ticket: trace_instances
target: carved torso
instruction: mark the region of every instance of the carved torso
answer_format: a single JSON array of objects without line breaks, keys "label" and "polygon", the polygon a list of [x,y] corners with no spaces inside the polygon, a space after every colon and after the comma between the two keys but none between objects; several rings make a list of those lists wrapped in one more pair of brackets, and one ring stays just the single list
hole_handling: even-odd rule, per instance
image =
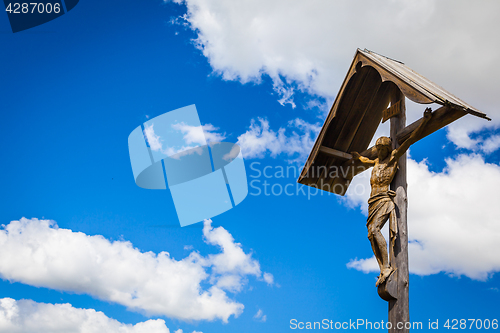
[{"label": "carved torso", "polygon": [[390,158],[390,156],[383,161],[375,160],[375,164],[372,170],[370,181],[371,187],[371,196],[372,196],[381,192],[387,192],[392,181],[397,171],[397,161],[392,164],[388,165]]}]

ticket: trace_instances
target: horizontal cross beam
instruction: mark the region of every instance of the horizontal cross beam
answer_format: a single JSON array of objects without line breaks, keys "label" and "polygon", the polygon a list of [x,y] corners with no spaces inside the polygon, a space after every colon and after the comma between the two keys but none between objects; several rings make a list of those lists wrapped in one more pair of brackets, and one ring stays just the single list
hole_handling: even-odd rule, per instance
[{"label": "horizontal cross beam", "polygon": [[[422,133],[417,140],[419,140],[433,133],[467,114],[465,111],[447,106],[443,106],[438,109],[432,113],[432,118],[428,122],[424,128]],[[423,120],[421,117],[420,119],[411,124],[407,126],[398,133],[396,137],[399,145],[400,145],[411,136],[412,132],[416,130]],[[377,157],[377,153],[374,145],[363,152],[359,154],[361,155],[373,159]]]},{"label": "horizontal cross beam", "polygon": [[[451,123],[467,114],[465,111],[447,106],[443,106],[433,112],[432,117],[428,122],[423,130],[421,137],[417,139],[419,140],[429,135]],[[423,120],[422,118],[402,129],[396,136],[399,144],[402,144],[405,140],[409,138],[412,132],[417,129],[420,124]]]},{"label": "horizontal cross beam", "polygon": [[343,159],[348,160],[352,158],[352,155],[348,153],[343,152],[335,149],[324,146],[320,146],[319,151],[327,155],[334,157]]}]

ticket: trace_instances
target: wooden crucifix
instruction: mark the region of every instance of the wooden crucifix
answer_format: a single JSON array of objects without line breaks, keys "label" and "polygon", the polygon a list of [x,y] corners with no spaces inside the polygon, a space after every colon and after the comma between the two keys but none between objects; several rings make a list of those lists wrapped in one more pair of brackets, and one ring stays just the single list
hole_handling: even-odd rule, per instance
[{"label": "wooden crucifix", "polygon": [[[380,297],[389,302],[389,332],[410,332],[405,323],[410,323],[408,294],[409,282],[407,214],[406,151],[410,145],[467,114],[473,115],[490,120],[485,114],[474,108],[410,69],[402,63],[367,50],[362,51],[358,49],[345,79],[298,180],[300,183],[341,195],[345,194],[354,176],[372,166],[371,189],[369,202],[368,237],[380,268],[380,274],[376,283]],[[424,112],[423,117],[406,127],[405,98],[421,104],[437,103],[443,106],[433,112],[428,107]],[[390,119],[390,138],[382,137],[377,140],[375,146],[367,148],[380,122]],[[388,250],[386,241],[379,231],[389,221],[390,236]]]}]

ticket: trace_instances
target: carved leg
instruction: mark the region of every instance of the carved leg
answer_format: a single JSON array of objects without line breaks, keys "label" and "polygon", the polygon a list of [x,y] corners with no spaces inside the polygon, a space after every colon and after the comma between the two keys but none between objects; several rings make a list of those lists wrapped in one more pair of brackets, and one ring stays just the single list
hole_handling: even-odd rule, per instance
[{"label": "carved leg", "polygon": [[383,253],[381,253],[380,249],[376,235],[377,231],[376,232],[375,228],[370,228],[368,232],[368,237],[370,241],[372,249],[380,269],[380,271],[382,271],[384,267],[383,257]]},{"label": "carved leg", "polygon": [[394,269],[389,265],[389,260],[386,241],[381,232],[381,229],[389,218],[389,215],[383,215],[385,216],[376,217],[373,221],[373,223],[368,226],[368,237],[371,243],[372,249],[377,260],[378,264],[380,268],[380,274],[378,279],[376,283],[376,286],[384,282],[387,277],[392,273]]}]

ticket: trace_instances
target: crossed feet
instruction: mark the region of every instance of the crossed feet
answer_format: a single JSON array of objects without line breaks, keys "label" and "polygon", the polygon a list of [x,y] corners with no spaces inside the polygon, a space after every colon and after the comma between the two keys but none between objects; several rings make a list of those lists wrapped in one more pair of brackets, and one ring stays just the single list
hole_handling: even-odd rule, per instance
[{"label": "crossed feet", "polygon": [[396,269],[392,267],[387,267],[383,269],[382,268],[381,274],[380,274],[376,283],[376,287],[385,282],[385,281]]}]

